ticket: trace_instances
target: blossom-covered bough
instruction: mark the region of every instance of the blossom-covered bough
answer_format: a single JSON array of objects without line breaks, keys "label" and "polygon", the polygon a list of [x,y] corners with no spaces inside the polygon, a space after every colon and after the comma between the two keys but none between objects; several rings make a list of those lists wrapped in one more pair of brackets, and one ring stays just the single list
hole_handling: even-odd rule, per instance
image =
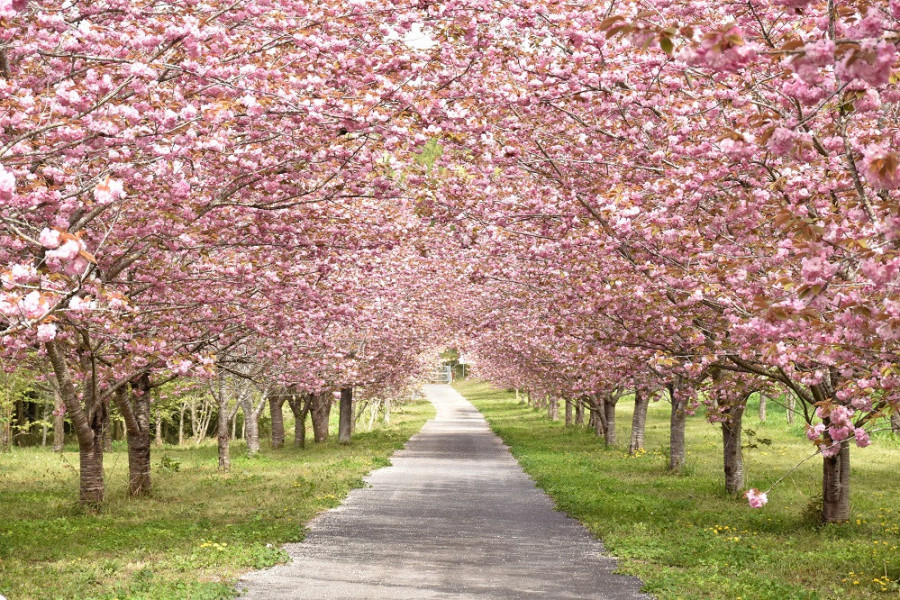
[{"label": "blossom-covered bough", "polygon": [[[897,296],[900,165],[897,124],[900,2],[757,0],[739,3],[618,0],[585,6],[537,1],[456,0],[385,5],[365,0],[239,2],[0,2],[0,276],[0,329],[5,359],[34,362],[57,381],[81,446],[83,502],[103,499],[101,435],[110,401],[124,414],[137,473],[149,465],[148,390],[177,378],[215,378],[228,368],[228,353],[259,357],[279,398],[320,398],[342,388],[373,397],[406,388],[441,339],[455,339],[476,354],[482,376],[544,396],[572,399],[589,410],[599,431],[615,443],[615,402],[627,390],[639,399],[631,447],[641,447],[642,409],[651,398],[671,401],[671,470],[683,467],[685,415],[702,408],[723,433],[725,485],[735,495],[744,489],[739,423],[751,394],[794,397],[814,450],[823,455],[824,521],[849,518],[849,444],[868,445],[872,428],[898,412],[900,301]],[[150,489],[148,476],[132,480],[132,493]],[[767,492],[749,491],[750,505],[763,506]]]}]

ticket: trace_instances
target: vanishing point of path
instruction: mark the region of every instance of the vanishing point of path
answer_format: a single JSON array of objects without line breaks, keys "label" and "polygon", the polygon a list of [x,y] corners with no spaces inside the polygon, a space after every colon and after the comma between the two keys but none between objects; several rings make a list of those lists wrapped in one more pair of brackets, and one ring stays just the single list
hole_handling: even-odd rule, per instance
[{"label": "vanishing point of path", "polygon": [[603,547],[578,522],[554,510],[551,500],[532,482],[477,410],[448,385],[426,385],[426,396],[437,406],[437,415],[392,458],[392,466],[371,473],[366,487],[352,491],[343,504],[313,520],[306,541],[285,546],[293,559],[289,564],[249,574],[241,580],[242,598],[265,600],[290,599],[406,599],[518,598],[622,600],[644,598],[639,579],[613,574],[616,560],[603,554]]}]

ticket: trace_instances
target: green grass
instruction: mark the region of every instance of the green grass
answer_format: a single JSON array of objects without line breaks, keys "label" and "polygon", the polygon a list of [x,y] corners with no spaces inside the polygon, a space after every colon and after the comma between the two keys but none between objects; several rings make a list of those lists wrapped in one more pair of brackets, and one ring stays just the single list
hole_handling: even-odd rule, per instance
[{"label": "green grass", "polygon": [[213,599],[234,597],[233,585],[241,573],[278,564],[288,558],[279,545],[304,538],[306,523],[319,512],[338,505],[352,488],[361,487],[364,474],[389,463],[388,457],[433,415],[432,405],[422,402],[401,407],[393,412],[391,425],[355,434],[351,446],[339,446],[334,439],[324,444],[309,444],[305,451],[289,447],[272,452],[265,443],[261,454],[249,459],[244,443],[232,443],[232,473],[218,474],[215,442],[196,447],[153,449],[153,498],[134,500],[126,498],[127,460],[124,443],[117,443],[105,459],[108,501],[100,515],[84,514],[77,506],[77,454],[73,448],[59,455],[40,448],[16,448],[0,457],[0,592],[11,600],[38,599]]},{"label": "green grass", "polygon": [[[874,445],[864,449],[852,448],[852,521],[844,525],[819,527],[815,513],[821,492],[821,457],[817,457],[800,467],[769,494],[769,504],[762,509],[749,509],[745,499],[729,497],[723,490],[721,434],[699,414],[689,419],[687,433],[688,464],[684,475],[666,475],[669,404],[662,402],[651,404],[646,433],[646,454],[632,458],[626,452],[633,406],[630,397],[619,402],[617,413],[620,448],[607,448],[587,430],[548,421],[545,413],[516,402],[514,393],[496,390],[470,379],[454,386],[480,409],[529,474],[551,495],[559,509],[581,521],[620,559],[619,571],[642,577],[646,590],[659,599],[741,599],[750,600],[900,598],[900,504],[900,443],[888,434],[876,434]],[[812,451],[799,424],[787,426],[784,410],[770,402],[767,422],[758,422],[756,403],[749,405],[744,427],[756,431],[757,437],[772,439],[772,445],[744,450],[748,486],[764,489]]]}]

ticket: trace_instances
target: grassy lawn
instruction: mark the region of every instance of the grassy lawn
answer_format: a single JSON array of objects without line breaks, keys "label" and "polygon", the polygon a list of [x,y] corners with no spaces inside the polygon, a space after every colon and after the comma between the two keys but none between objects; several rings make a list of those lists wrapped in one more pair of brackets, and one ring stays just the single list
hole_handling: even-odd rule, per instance
[{"label": "grassy lawn", "polygon": [[[852,521],[847,525],[821,527],[816,524],[816,497],[821,495],[821,457],[817,457],[800,467],[769,494],[769,504],[762,509],[749,509],[745,499],[731,499],[723,490],[721,433],[699,414],[689,419],[687,433],[688,463],[683,476],[665,474],[669,404],[662,402],[651,404],[646,434],[646,454],[632,458],[626,454],[633,403],[626,397],[617,406],[620,448],[607,449],[591,432],[548,421],[545,414],[516,401],[514,393],[492,389],[484,383],[468,380],[454,386],[481,410],[530,475],[553,497],[559,509],[583,522],[620,560],[620,571],[642,577],[648,592],[661,599],[736,599],[751,600],[900,598],[900,467],[900,441],[885,433],[875,434],[873,445],[864,449],[852,448]],[[744,426],[773,443],[745,450],[746,485],[763,489],[812,452],[800,424],[787,426],[784,410],[770,402],[767,422],[759,422],[756,403],[749,406]]]},{"label": "grassy lawn", "polygon": [[291,447],[273,452],[265,443],[260,456],[247,458],[244,443],[232,443],[232,473],[218,475],[215,442],[196,447],[153,449],[154,497],[135,501],[126,498],[127,460],[124,443],[117,443],[105,458],[108,504],[100,516],[84,515],[77,507],[77,454],[74,447],[60,455],[46,449],[16,448],[0,456],[0,592],[11,600],[72,598],[85,599],[213,599],[233,597],[233,584],[241,573],[282,562],[287,558],[279,544],[304,538],[305,524],[320,511],[336,506],[352,488],[362,486],[362,477],[373,469],[389,464],[389,457],[434,414],[430,404],[423,402],[394,408],[391,425],[355,434],[352,446],[340,447],[335,440],[298,450]]}]

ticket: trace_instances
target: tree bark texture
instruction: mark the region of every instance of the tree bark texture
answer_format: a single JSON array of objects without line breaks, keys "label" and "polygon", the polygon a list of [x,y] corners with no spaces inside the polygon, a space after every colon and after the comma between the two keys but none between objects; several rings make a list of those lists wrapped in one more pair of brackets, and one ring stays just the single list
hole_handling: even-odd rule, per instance
[{"label": "tree bark texture", "polygon": [[148,495],[152,492],[151,477],[150,390],[149,377],[145,375],[131,384],[131,393],[125,388],[120,389],[115,396],[116,403],[125,420],[127,439],[129,467],[129,478],[128,493],[132,496]]},{"label": "tree bark texture", "polygon": [[155,444],[158,448],[163,446],[163,421],[162,414],[158,413],[155,423]]},{"label": "tree bark texture", "polygon": [[222,472],[228,472],[231,466],[229,445],[230,441],[228,406],[228,398],[222,389],[217,397],[218,405],[217,432],[218,462],[218,469]]},{"label": "tree bark texture", "polygon": [[53,390],[54,398],[54,408],[53,445],[54,452],[62,452],[65,444],[65,416],[63,408],[64,404],[61,396],[58,390],[55,386]]},{"label": "tree bark texture", "polygon": [[565,426],[570,428],[573,424],[573,407],[571,399],[565,399]]},{"label": "tree bark texture", "polygon": [[616,430],[616,420],[615,409],[619,398],[619,394],[611,394],[605,399],[604,406],[604,416],[605,426],[604,435],[606,445],[611,447],[616,445],[617,441]]},{"label": "tree bark texture", "polygon": [[745,405],[741,404],[731,407],[724,413],[726,420],[721,423],[723,438],[725,487],[727,492],[734,495],[742,490],[744,483],[744,472],[743,468],[741,439],[742,429],[742,421]]},{"label": "tree bark texture", "polygon": [[840,451],[836,456],[823,458],[823,498],[822,519],[823,523],[842,523],[850,520],[850,446],[847,440],[840,443]]},{"label": "tree bark texture", "polygon": [[767,400],[766,396],[761,393],[759,395],[759,419],[761,422],[765,422],[767,418]]},{"label": "tree bark texture", "polygon": [[578,426],[584,426],[584,403],[580,400],[575,400],[575,424]]},{"label": "tree bark texture", "polygon": [[340,444],[349,444],[351,440],[353,416],[353,391],[352,387],[347,386],[340,389],[339,418],[339,423],[338,440]]},{"label": "tree bark texture", "polygon": [[629,446],[629,454],[633,455],[644,449],[644,440],[645,434],[647,413],[649,404],[649,396],[644,394],[639,390],[635,390],[635,400],[630,441]]},{"label": "tree bark texture", "polygon": [[680,471],[685,463],[685,434],[686,420],[685,403],[684,399],[680,399],[678,394],[675,393],[674,386],[670,386],[671,407],[670,424],[670,447],[669,470],[675,472]]},{"label": "tree bark texture", "polygon": [[605,405],[603,398],[599,396],[595,396],[591,398],[592,404],[592,411],[595,437],[605,437],[606,427],[605,418],[606,420]]},{"label": "tree bark texture", "polygon": [[320,443],[327,440],[329,433],[329,421],[332,402],[332,393],[329,391],[312,395],[310,399],[310,412],[312,421],[314,437],[315,442]]},{"label": "tree bark texture", "polygon": [[292,394],[288,396],[288,404],[294,416],[294,446],[300,448],[304,448],[306,439],[306,421],[310,406],[310,396],[306,394]]},{"label": "tree bark texture", "polygon": [[273,449],[279,449],[284,446],[285,436],[283,406],[287,397],[283,394],[275,394],[269,397],[269,402],[271,421],[271,443]]},{"label": "tree bark texture", "polygon": [[91,393],[95,386],[88,385],[84,395],[85,401],[84,407],[79,399],[67,365],[58,341],[52,341],[44,344],[60,389],[60,393],[65,404],[79,444],[80,472],[79,496],[81,504],[89,510],[98,511],[104,499],[103,446],[104,423],[107,419],[108,407]]},{"label": "tree bark texture", "polygon": [[559,421],[559,412],[558,399],[555,397],[548,397],[548,411],[549,417],[551,421]]},{"label": "tree bark texture", "polygon": [[254,407],[252,395],[249,392],[242,395],[242,400],[241,404],[244,417],[244,437],[247,443],[248,454],[252,456],[257,454],[260,450],[259,429],[259,418],[267,402],[267,394],[265,391]]}]

